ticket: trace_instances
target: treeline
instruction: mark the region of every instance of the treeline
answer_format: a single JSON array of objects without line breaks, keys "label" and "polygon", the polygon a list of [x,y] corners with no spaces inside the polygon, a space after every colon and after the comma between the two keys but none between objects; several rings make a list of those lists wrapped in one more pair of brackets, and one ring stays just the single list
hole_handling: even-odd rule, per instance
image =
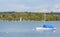
[{"label": "treeline", "polygon": [[60,21],[60,13],[52,13],[54,12],[49,13],[37,12],[16,12],[12,11],[14,12],[0,12],[0,20],[4,20],[13,21],[19,21],[22,16],[22,21],[43,21],[44,19],[44,14],[46,14],[46,21]]}]

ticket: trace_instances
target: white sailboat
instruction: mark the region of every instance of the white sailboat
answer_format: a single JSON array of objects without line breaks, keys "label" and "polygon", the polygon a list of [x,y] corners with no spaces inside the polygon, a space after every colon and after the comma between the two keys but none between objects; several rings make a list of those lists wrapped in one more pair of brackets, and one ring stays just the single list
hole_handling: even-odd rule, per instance
[{"label": "white sailboat", "polygon": [[33,30],[39,31],[50,30],[55,30],[57,29],[53,26],[51,25],[45,25],[46,19],[46,13],[44,13],[44,25],[41,27],[37,27],[34,29]]},{"label": "white sailboat", "polygon": [[20,22],[23,21],[21,16],[20,18]]}]

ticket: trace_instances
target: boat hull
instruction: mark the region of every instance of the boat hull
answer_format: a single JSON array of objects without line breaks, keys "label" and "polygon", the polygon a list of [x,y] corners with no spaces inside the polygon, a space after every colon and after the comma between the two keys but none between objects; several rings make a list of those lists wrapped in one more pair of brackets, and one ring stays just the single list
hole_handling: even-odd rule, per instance
[{"label": "boat hull", "polygon": [[50,30],[56,30],[56,28],[46,28],[40,27],[36,27],[35,30],[38,31]]}]

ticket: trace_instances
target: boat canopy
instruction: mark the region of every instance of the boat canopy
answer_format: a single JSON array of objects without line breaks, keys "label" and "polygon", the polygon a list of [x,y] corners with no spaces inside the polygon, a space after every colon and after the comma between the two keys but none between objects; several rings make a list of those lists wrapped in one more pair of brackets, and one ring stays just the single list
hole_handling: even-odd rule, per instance
[{"label": "boat canopy", "polygon": [[44,28],[55,28],[51,25],[43,25]]}]

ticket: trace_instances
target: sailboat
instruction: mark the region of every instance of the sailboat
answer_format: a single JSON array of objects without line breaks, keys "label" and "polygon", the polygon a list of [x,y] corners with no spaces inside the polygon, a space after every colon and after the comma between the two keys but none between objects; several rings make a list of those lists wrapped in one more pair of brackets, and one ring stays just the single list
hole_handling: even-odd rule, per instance
[{"label": "sailboat", "polygon": [[50,25],[46,25],[45,21],[46,23],[46,13],[44,13],[44,25],[41,27],[37,27],[34,29],[32,30],[40,31],[51,30],[56,30],[56,28],[54,26]]},{"label": "sailboat", "polygon": [[20,22],[23,21],[22,17],[20,17]]}]

